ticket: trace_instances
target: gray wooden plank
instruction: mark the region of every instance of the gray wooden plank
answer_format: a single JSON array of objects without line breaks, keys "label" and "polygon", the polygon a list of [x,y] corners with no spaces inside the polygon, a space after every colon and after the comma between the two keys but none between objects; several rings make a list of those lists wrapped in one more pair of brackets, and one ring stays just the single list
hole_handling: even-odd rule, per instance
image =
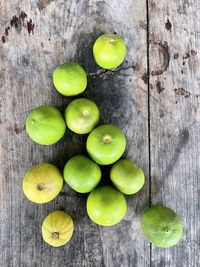
[{"label": "gray wooden plank", "polygon": [[152,204],[158,203],[162,203],[172,208],[179,214],[183,221],[184,225],[184,235],[182,240],[176,247],[169,249],[158,249],[152,246],[152,266],[161,266],[180,267],[184,266],[195,267],[199,266],[200,262],[199,254],[200,246],[200,227],[199,190],[200,161],[199,157],[200,149],[200,139],[199,135],[200,125],[199,115],[200,107],[199,91],[200,79],[199,65],[200,61],[199,49],[200,47],[200,37],[199,33],[200,21],[199,17],[200,9],[199,1],[195,0],[185,1],[157,1],[149,0],[149,7],[150,58],[150,92],[151,96],[150,101],[150,108],[151,114],[150,121],[151,129],[151,194]]},{"label": "gray wooden plank", "polygon": [[[142,238],[139,225],[140,215],[148,205],[148,168],[149,164],[148,147],[148,124],[146,72],[146,29],[145,0],[139,1],[127,0],[101,1],[89,0],[73,1],[57,0],[20,1],[15,0],[1,2],[0,9],[0,31],[2,35],[0,43],[0,87],[1,95],[0,104],[1,152],[0,150],[1,171],[0,218],[1,266],[5,267],[16,266],[73,266],[98,266],[149,266],[150,259],[149,244]],[[89,78],[88,88],[83,95],[95,100],[100,107],[102,116],[102,122],[110,122],[122,127],[127,137],[128,143],[125,156],[139,164],[144,170],[146,177],[146,185],[140,193],[131,197],[127,197],[128,205],[128,212],[121,224],[107,228],[99,227],[91,222],[86,214],[85,207],[86,196],[75,193],[65,185],[60,195],[53,201],[44,205],[37,205],[29,202],[22,193],[21,185],[23,176],[27,169],[33,165],[43,161],[52,162],[62,169],[67,159],[76,154],[85,152],[85,136],[77,136],[68,131],[65,137],[58,143],[49,147],[40,146],[32,142],[27,136],[24,130],[24,122],[30,110],[36,106],[43,104],[51,104],[63,109],[70,100],[59,95],[53,87],[52,80],[52,74],[54,67],[68,60],[75,60],[79,62],[86,68]],[[98,69],[93,60],[91,52],[92,44],[97,36],[105,32],[116,32],[124,37],[128,47],[128,53],[126,61],[117,72],[111,72],[95,75]],[[51,248],[42,241],[40,225],[50,211],[59,208],[66,210],[73,216],[75,223],[75,232],[71,242],[67,245],[58,249]],[[108,180],[109,168],[103,168],[104,180]]]}]

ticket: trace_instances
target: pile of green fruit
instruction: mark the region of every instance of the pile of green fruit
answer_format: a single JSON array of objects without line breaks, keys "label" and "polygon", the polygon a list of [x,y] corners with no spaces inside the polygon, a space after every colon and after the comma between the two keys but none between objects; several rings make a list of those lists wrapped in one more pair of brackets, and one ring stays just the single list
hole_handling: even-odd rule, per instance
[{"label": "pile of green fruit", "polygon": [[[79,98],[72,101],[66,108],[64,112],[64,117],[55,107],[49,106],[40,106],[31,111],[26,120],[26,130],[30,138],[37,143],[43,145],[50,145],[59,141],[64,135],[67,127],[76,134],[88,134],[86,145],[88,156],[82,155],[77,155],[68,160],[64,166],[63,175],[57,167],[48,163],[41,163],[32,167],[25,175],[23,179],[23,192],[29,200],[35,203],[46,203],[54,199],[61,191],[63,184],[63,178],[70,187],[77,192],[82,193],[89,193],[86,204],[87,212],[91,220],[97,224],[104,226],[111,226],[120,222],[125,215],[127,207],[126,200],[124,194],[130,195],[138,192],[143,187],[145,180],[143,171],[134,163],[126,159],[120,159],[124,152],[126,147],[126,139],[121,129],[116,126],[109,124],[105,124],[98,126],[100,118],[100,111],[96,104],[91,100],[84,98]],[[145,236],[153,243],[162,247],[168,247],[176,244],[182,236],[182,225],[179,219],[173,211],[167,208],[160,206],[150,208],[144,215],[142,225]],[[126,46],[122,38],[114,34],[104,34],[95,41],[93,48],[93,53],[96,63],[101,67],[107,69],[116,69],[123,61],[126,54]],[[79,64],[70,62],[62,65],[56,68],[53,74],[53,82],[58,92],[65,96],[74,96],[80,94],[86,89],[87,83],[87,76],[85,71]],[[44,221],[42,227],[42,235],[44,240],[49,244],[57,247],[66,244],[70,239],[74,230],[74,226],[73,221],[70,215],[62,211],[54,211],[47,216]],[[109,176],[113,186],[107,185],[98,186],[101,179],[101,169],[98,165],[112,165]]]}]

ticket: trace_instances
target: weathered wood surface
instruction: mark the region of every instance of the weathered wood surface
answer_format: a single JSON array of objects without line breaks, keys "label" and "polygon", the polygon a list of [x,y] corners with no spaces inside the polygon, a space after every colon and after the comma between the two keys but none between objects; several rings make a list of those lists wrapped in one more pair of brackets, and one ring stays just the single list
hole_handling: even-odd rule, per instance
[{"label": "weathered wood surface", "polygon": [[[148,266],[150,261],[150,254],[149,245],[140,234],[139,225],[139,218],[141,214],[148,205],[149,196],[148,181],[149,174],[148,137],[148,109],[147,86],[141,78],[146,71],[146,16],[145,11],[146,7],[145,0],[139,2],[130,0],[126,1],[96,1],[92,0],[72,1],[61,0],[53,1],[42,0],[34,1],[13,1],[1,1],[0,10],[1,23],[0,28],[2,36],[0,45],[1,67],[0,73],[1,107],[1,198],[0,206],[1,220],[0,235],[1,239],[0,262],[2,267],[19,266],[35,266],[42,267],[57,266],[92,267],[107,266],[111,267],[130,266]],[[37,163],[45,161],[54,163],[62,169],[65,161],[73,155],[85,152],[85,137],[75,135],[68,131],[66,135],[58,144],[46,147],[35,144],[28,138],[24,130],[24,125],[27,114],[35,107],[44,103],[54,105],[63,110],[69,100],[58,94],[52,85],[52,72],[56,66],[69,60],[74,60],[81,63],[88,73],[88,87],[84,95],[94,100],[100,106],[102,122],[113,123],[122,127],[127,137],[128,142],[126,157],[135,161],[144,169],[147,178],[145,187],[140,193],[127,199],[129,208],[125,219],[119,224],[113,227],[104,228],[96,225],[90,221],[86,213],[85,206],[86,197],[75,193],[65,185],[60,195],[53,202],[43,205],[37,205],[29,202],[22,193],[21,185],[23,176],[27,169]],[[105,32],[116,32],[125,38],[128,48],[127,60],[119,71],[95,75],[98,69],[92,58],[92,45],[97,36]],[[60,208],[66,210],[72,215],[75,221],[75,232],[71,241],[68,245],[57,249],[50,247],[42,241],[41,232],[41,225],[43,220],[49,212]],[[109,168],[104,169],[104,181],[109,179]]]},{"label": "weathered wood surface", "polygon": [[[148,16],[146,16],[146,0],[107,1],[89,0],[74,1],[56,0],[14,1],[0,1],[0,31],[1,35],[0,50],[0,120],[1,140],[0,161],[1,165],[0,180],[0,239],[1,245],[0,256],[0,265],[4,267],[17,266],[40,266],[99,267],[103,266],[112,267],[147,266],[188,267],[199,266],[199,226],[200,216],[199,205],[200,143],[199,136],[200,124],[199,57],[200,39],[198,14],[200,13],[198,0],[182,1],[148,1]],[[110,122],[122,127],[127,137],[128,144],[125,156],[139,164],[144,170],[146,177],[146,184],[143,190],[134,196],[128,197],[128,212],[123,222],[113,227],[105,228],[97,226],[88,219],[85,208],[86,197],[75,193],[65,185],[60,195],[53,202],[43,205],[37,205],[29,202],[22,193],[21,185],[23,176],[27,169],[37,163],[44,161],[52,162],[62,169],[67,159],[76,154],[85,152],[85,141],[86,137],[75,135],[68,131],[65,137],[55,145],[48,147],[36,145],[28,138],[24,130],[24,123],[27,115],[32,108],[44,103],[54,105],[63,110],[70,99],[63,97],[57,93],[52,84],[52,72],[56,66],[68,60],[74,60],[81,63],[88,73],[88,88],[83,95],[92,99],[100,106],[103,122]],[[183,240],[174,248],[167,250],[158,249],[150,245],[143,237],[140,230],[140,216],[149,205],[155,203],[163,203],[176,210],[183,220],[185,227]],[[97,36],[105,32],[116,32],[124,37],[128,47],[128,54],[126,60],[119,70],[95,75],[98,69],[92,58],[92,45]],[[75,233],[70,243],[58,249],[51,248],[41,240],[41,223],[49,212],[60,208],[66,210],[72,215],[75,221]],[[108,179],[109,168],[103,168],[104,180]],[[149,63],[149,78],[146,64]]]},{"label": "weathered wood surface", "polygon": [[200,173],[200,75],[199,67],[200,63],[200,4],[198,0],[171,1],[157,0],[149,0],[149,14],[150,64],[150,86],[150,128],[151,168],[150,172],[151,182],[151,200],[152,204],[159,203],[163,203],[177,211],[184,223],[184,234],[183,239],[178,246],[167,250],[158,249],[152,246],[151,259],[152,266],[196,267],[200,265],[200,208],[199,203],[200,185],[199,181]]}]

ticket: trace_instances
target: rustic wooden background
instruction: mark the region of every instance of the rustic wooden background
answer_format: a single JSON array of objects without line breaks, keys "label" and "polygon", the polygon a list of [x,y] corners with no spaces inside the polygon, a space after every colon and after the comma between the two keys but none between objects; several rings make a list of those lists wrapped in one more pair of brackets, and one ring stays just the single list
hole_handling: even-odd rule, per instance
[{"label": "rustic wooden background", "polygon": [[[0,7],[0,134],[1,140],[0,161],[1,165],[0,178],[0,267],[7,267],[43,267],[57,266],[80,267],[127,267],[131,266],[186,267],[200,267],[200,199],[200,88],[200,2],[196,0],[179,0],[175,1],[155,0],[67,0],[14,0],[10,1],[0,0]],[[24,128],[25,119],[32,108],[45,103],[54,105],[62,110],[70,100],[58,94],[52,84],[52,73],[55,66],[70,60],[74,60],[81,63],[88,72],[88,88],[83,95],[94,100],[100,106],[103,122],[110,122],[122,127],[127,137],[128,143],[125,157],[134,161],[143,168],[146,176],[146,184],[141,192],[133,196],[127,197],[128,207],[127,215],[120,224],[107,228],[100,227],[91,222],[86,214],[85,205],[86,197],[75,193],[65,185],[60,195],[53,202],[43,205],[37,205],[28,201],[23,194],[21,185],[24,172],[33,165],[44,161],[51,162],[62,168],[67,159],[76,154],[85,152],[85,137],[72,134],[69,130],[63,139],[55,145],[46,147],[35,144],[28,138]],[[170,249],[159,249],[149,244],[140,233],[140,218],[145,209],[156,203],[162,203],[177,211],[184,223],[184,235],[182,240],[177,246]],[[126,60],[118,70],[100,73],[92,58],[92,44],[99,35],[106,32],[115,32],[124,37],[128,48]],[[62,248],[52,248],[43,242],[41,235],[41,223],[49,212],[60,208],[69,212],[75,220],[75,232],[70,243]],[[109,168],[103,168],[104,180],[108,179]]]}]

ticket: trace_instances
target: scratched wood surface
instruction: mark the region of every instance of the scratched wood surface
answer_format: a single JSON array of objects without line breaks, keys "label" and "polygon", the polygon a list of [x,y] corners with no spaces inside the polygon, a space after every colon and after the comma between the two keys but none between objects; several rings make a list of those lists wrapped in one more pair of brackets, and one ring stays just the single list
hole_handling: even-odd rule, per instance
[{"label": "scratched wood surface", "polygon": [[[199,233],[200,209],[199,205],[200,147],[200,92],[199,51],[200,45],[199,18],[200,8],[198,0],[182,1],[128,0],[124,1],[116,0],[109,1],[87,0],[76,1],[54,0],[0,1],[0,90],[1,94],[0,105],[0,129],[1,133],[0,160],[1,165],[0,180],[0,265],[4,267],[17,266],[52,266],[121,267],[138,266],[199,267]],[[54,201],[44,205],[37,205],[29,202],[22,193],[21,185],[24,172],[33,165],[45,161],[53,163],[62,169],[66,161],[73,155],[85,152],[85,136],[76,135],[68,131],[63,139],[55,145],[46,147],[35,144],[27,136],[24,130],[24,122],[31,109],[44,103],[54,105],[62,111],[71,99],[58,94],[52,85],[52,72],[56,66],[69,60],[80,62],[88,74],[88,86],[84,96],[94,100],[101,108],[101,122],[114,123],[122,128],[127,137],[128,145],[124,156],[134,161],[145,170],[146,184],[142,191],[134,196],[127,197],[128,211],[123,221],[114,227],[100,227],[92,223],[87,216],[85,208],[86,196],[74,192],[65,184],[61,193]],[[156,203],[162,203],[176,210],[184,222],[184,236],[178,246],[168,250],[158,249],[148,243],[141,234],[140,225],[140,218],[145,209]],[[126,60],[118,70],[101,72],[94,62],[91,54],[93,41],[103,32],[115,32],[124,37],[128,50]],[[41,223],[48,213],[56,209],[63,209],[73,216],[75,223],[75,232],[70,243],[58,249],[49,247],[41,238]],[[108,181],[109,167],[102,168],[104,182]]]},{"label": "scratched wood surface", "polygon": [[184,233],[183,240],[176,247],[166,250],[158,249],[152,246],[151,251],[151,260],[152,266],[196,267],[200,265],[200,205],[199,207],[200,185],[199,181],[200,173],[200,72],[199,66],[200,60],[200,2],[196,0],[179,1],[149,0],[149,43],[150,87],[150,135],[151,167],[150,171],[151,183],[151,200],[152,204],[159,203],[163,203],[177,211],[184,223]]},{"label": "scratched wood surface", "polygon": [[[0,256],[1,267],[20,266],[30,266],[47,267],[52,266],[93,267],[107,266],[111,267],[130,266],[148,266],[150,261],[150,252],[149,243],[141,236],[139,221],[142,213],[148,205],[149,197],[148,179],[149,175],[148,132],[148,107],[147,86],[141,78],[147,71],[147,57],[145,0],[139,2],[130,0],[123,2],[119,0],[111,1],[96,1],[92,0],[70,1],[61,0],[53,1],[42,0],[34,1],[1,1],[0,8],[0,28],[1,34],[0,55],[1,125],[1,174],[0,215],[1,219],[0,234],[1,243]],[[54,146],[40,146],[32,142],[28,137],[24,129],[25,120],[30,110],[37,106],[44,104],[56,105],[62,112],[70,99],[61,96],[54,88],[52,82],[52,72],[56,66],[69,60],[81,63],[88,73],[88,87],[83,96],[91,98],[99,105],[101,112],[101,123],[114,123],[122,128],[127,138],[127,148],[125,157],[135,161],[143,168],[146,176],[146,185],[139,194],[127,198],[128,206],[128,211],[123,221],[116,226],[105,228],[97,226],[89,220],[85,208],[86,196],[74,192],[65,184],[60,195],[53,201],[44,205],[37,205],[28,201],[22,192],[21,184],[24,173],[33,165],[44,161],[53,163],[62,169],[66,161],[73,155],[85,153],[85,136],[78,136],[68,131],[63,139]],[[119,70],[112,72],[99,73],[92,57],[92,44],[99,35],[106,32],[115,32],[123,36],[127,44],[128,52],[126,60]],[[43,242],[41,235],[41,224],[48,213],[56,209],[63,209],[71,214],[75,223],[75,231],[72,239],[69,244],[57,249],[49,246]],[[103,168],[104,182],[109,182],[109,168]]]}]

